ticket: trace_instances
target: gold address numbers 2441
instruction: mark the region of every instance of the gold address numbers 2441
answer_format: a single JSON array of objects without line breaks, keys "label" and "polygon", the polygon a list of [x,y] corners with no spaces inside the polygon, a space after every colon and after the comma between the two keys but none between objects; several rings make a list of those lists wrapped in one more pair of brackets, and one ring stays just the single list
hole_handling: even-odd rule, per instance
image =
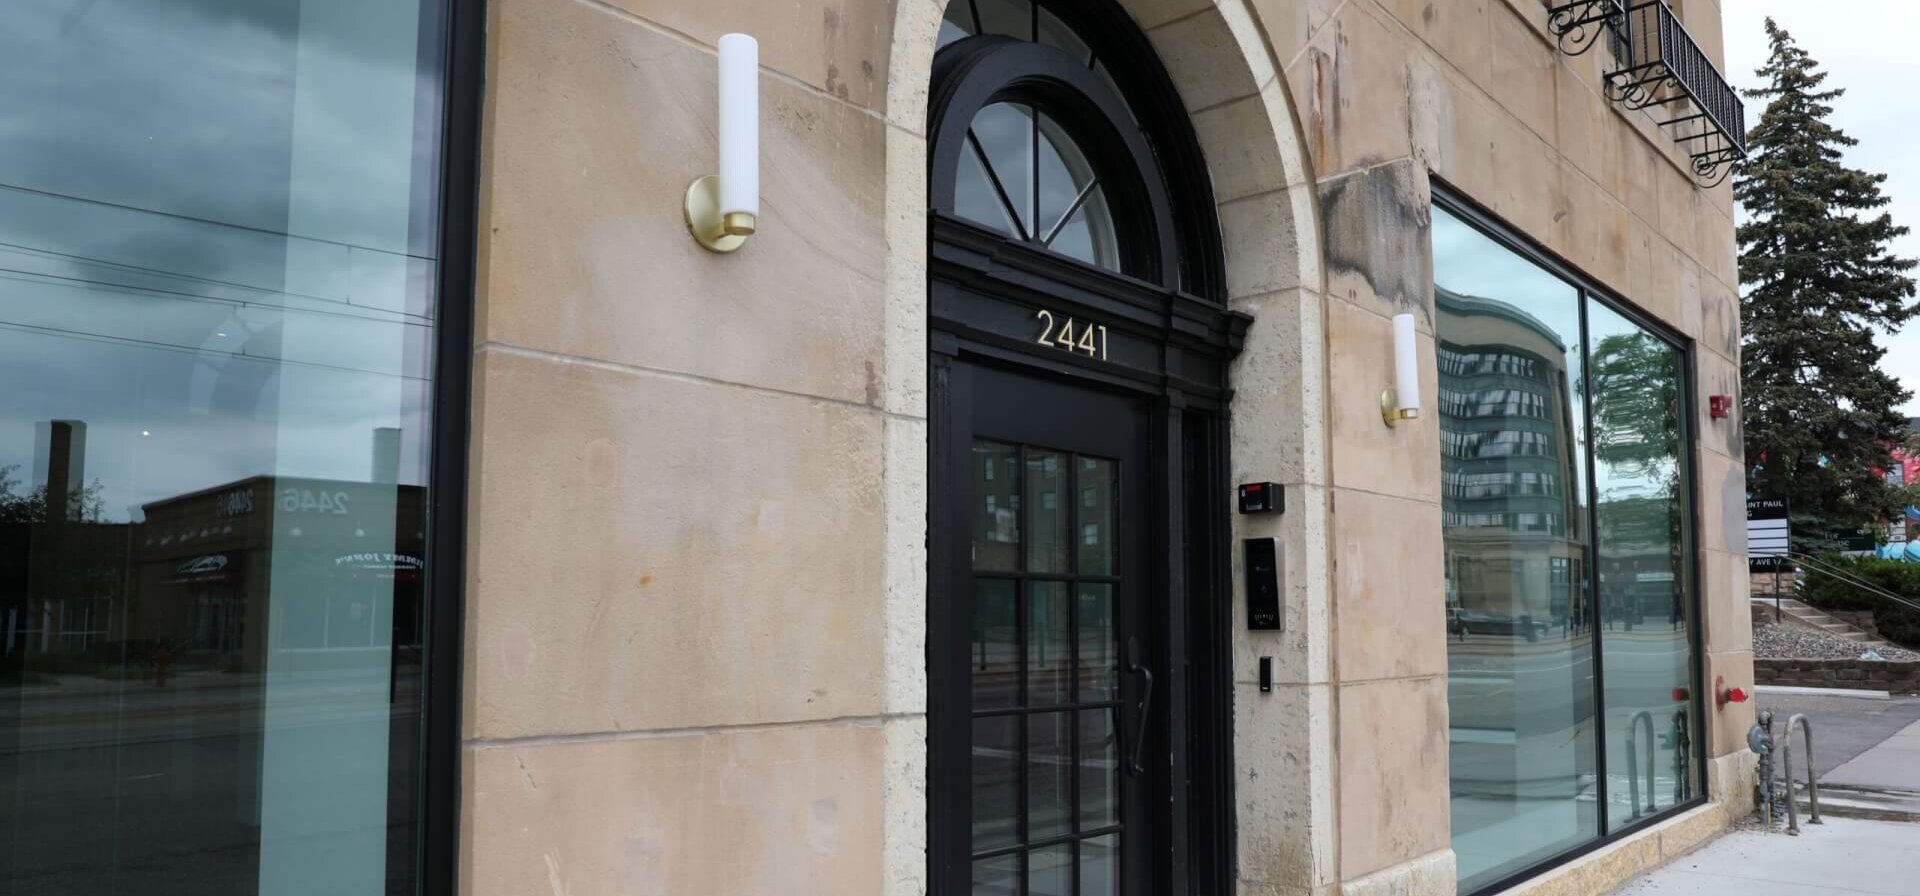
[{"label": "gold address numbers 2441", "polygon": [[1042,324],[1042,331],[1035,341],[1038,344],[1103,360],[1107,360],[1107,327],[1103,325],[1077,323],[1073,317],[1067,317],[1056,326],[1056,316],[1049,310],[1042,309],[1035,312],[1035,319]]}]

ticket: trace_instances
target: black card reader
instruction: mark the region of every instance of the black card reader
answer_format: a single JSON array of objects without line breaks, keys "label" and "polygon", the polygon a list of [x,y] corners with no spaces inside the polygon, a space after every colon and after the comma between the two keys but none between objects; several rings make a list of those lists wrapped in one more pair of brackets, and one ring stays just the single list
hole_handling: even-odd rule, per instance
[{"label": "black card reader", "polygon": [[1243,543],[1247,617],[1248,630],[1281,630],[1283,626],[1280,592],[1280,561],[1276,537],[1246,539]]}]

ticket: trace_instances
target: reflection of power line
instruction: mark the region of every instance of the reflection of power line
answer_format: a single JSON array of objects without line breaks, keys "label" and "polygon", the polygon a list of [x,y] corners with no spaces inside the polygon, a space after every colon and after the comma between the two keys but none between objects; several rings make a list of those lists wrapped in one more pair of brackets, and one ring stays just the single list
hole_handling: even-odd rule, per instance
[{"label": "reflection of power line", "polygon": [[[0,249],[10,249],[22,254],[65,260],[78,264],[95,266],[265,294],[306,299],[317,302],[369,309],[430,321],[431,316],[387,310],[378,306],[355,303],[349,299],[338,299],[312,294],[279,290],[237,282],[204,277],[40,248],[0,241]],[[202,294],[181,292],[177,294],[230,303],[251,304],[243,301]],[[115,284],[97,281],[105,285],[112,285],[132,289],[152,289],[128,284]],[[61,276],[24,271],[13,272],[56,278]]]},{"label": "reflection of power line", "polygon": [[[332,310],[306,309],[288,305],[245,301],[189,292],[124,284],[0,267],[0,279],[24,282],[56,281],[81,287],[150,294],[237,308],[268,308],[288,313],[337,318],[384,324],[430,325],[432,318],[401,312],[382,312],[395,318],[382,318],[362,313],[358,314]],[[337,302],[328,303],[346,307],[380,311],[366,306],[343,305]]]},{"label": "reflection of power line", "polygon": [[273,365],[379,376],[428,383],[431,377],[423,375],[415,375],[267,356],[251,355],[236,352],[180,346],[168,343],[91,333],[63,328],[0,321],[0,329],[68,338],[77,340],[150,350],[163,351],[200,357],[226,357],[232,359]]},{"label": "reflection of power line", "polygon": [[287,232],[144,208],[10,184],[0,183],[0,190],[155,216],[196,223],[216,227],[311,243],[330,245],[376,253],[430,261],[438,260],[431,256],[422,256],[354,244],[342,241],[297,235]]}]

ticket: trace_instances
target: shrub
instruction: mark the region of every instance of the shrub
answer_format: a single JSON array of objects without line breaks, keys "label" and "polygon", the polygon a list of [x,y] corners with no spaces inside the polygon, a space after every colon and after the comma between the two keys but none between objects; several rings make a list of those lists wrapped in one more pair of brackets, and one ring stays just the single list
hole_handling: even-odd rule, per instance
[{"label": "shrub", "polygon": [[[1875,626],[1888,641],[1904,647],[1920,649],[1920,613],[1831,575],[1808,568],[1799,586],[1800,599],[1812,606],[1825,610],[1872,611]],[[1916,603],[1920,603],[1920,564],[1870,558],[1828,556],[1821,558],[1822,564]]]}]

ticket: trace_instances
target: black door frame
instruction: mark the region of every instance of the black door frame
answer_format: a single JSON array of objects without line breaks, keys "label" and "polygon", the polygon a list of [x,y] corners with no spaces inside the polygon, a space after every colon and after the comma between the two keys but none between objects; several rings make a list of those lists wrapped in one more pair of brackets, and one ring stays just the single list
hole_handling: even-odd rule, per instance
[{"label": "black door frame", "polygon": [[[1171,665],[1161,636],[1165,620],[1152,616],[1165,571],[1151,547],[1164,533],[1148,526],[1162,514],[1155,491],[1154,410],[1147,397],[978,358],[942,356],[943,400],[941,466],[949,478],[935,484],[935,493],[957,497],[968,495],[975,472],[969,462],[975,438],[1007,440],[1021,445],[1114,459],[1120,462],[1115,543],[1120,560],[1107,575],[1118,578],[1114,609],[1122,678],[1115,693],[1117,754],[1123,766],[1136,757],[1165,755],[1166,710],[1175,704],[1166,674]],[[967,740],[975,713],[970,643],[959,634],[971,630],[974,601],[961,582],[1008,577],[1049,580],[1054,574],[1030,572],[1023,561],[1016,570],[977,570],[972,562],[971,503],[962,499],[942,501],[948,539],[931,543],[949,574],[941,583],[945,597],[930,608],[944,637],[929,639],[930,705],[944,708],[937,721],[946,737],[935,738],[950,774],[930,781],[931,798],[960,836],[942,856],[941,876],[958,879],[971,852],[969,780],[961,767],[971,768]],[[1145,833],[1150,843],[1167,840],[1166,819],[1154,817],[1152,807],[1167,802],[1172,779],[1164,762],[1120,775],[1123,867],[1156,861],[1126,844]],[[1129,665],[1140,661],[1155,679],[1150,702]],[[1032,394],[1035,400],[1017,405],[1003,400],[1011,394]],[[1072,580],[1089,576],[1074,563]],[[1137,639],[1144,648],[1136,655],[1128,643]],[[986,710],[997,716],[1014,708]]]},{"label": "black door frame", "polygon": [[[1159,160],[1198,160],[1197,145],[1176,96],[1127,103],[1059,50],[1000,38],[974,37],[949,45],[936,57],[930,107],[930,382],[929,631],[929,871],[935,896],[956,896],[948,882],[961,879],[970,848],[966,798],[970,707],[965,681],[950,673],[953,647],[970,622],[955,618],[954,580],[965,573],[950,547],[970,535],[957,521],[956,415],[968,410],[955,392],[956,364],[983,364],[1135,394],[1149,401],[1150,542],[1166,546],[1152,558],[1150,586],[1165,593],[1163,675],[1154,690],[1166,700],[1165,750],[1171,788],[1163,835],[1168,850],[1154,894],[1221,893],[1231,886],[1233,863],[1230,609],[1226,431],[1227,365],[1243,344],[1250,317],[1228,311],[1218,297],[1184,292],[1182,282],[1216,286],[1224,281],[1210,207],[1196,219],[1191,206],[1212,201],[1204,170],[1185,165],[1171,178]],[[953,213],[959,153],[975,112],[992,101],[1038,102],[1080,131],[1107,136],[1086,146],[1104,182],[1121,182],[1115,213],[1127,266],[1124,274],[1102,270],[964,220]],[[1038,341],[1040,310],[1107,327],[1108,349],[1098,358],[1049,347]],[[1191,233],[1193,219],[1209,224],[1204,233]]]}]

